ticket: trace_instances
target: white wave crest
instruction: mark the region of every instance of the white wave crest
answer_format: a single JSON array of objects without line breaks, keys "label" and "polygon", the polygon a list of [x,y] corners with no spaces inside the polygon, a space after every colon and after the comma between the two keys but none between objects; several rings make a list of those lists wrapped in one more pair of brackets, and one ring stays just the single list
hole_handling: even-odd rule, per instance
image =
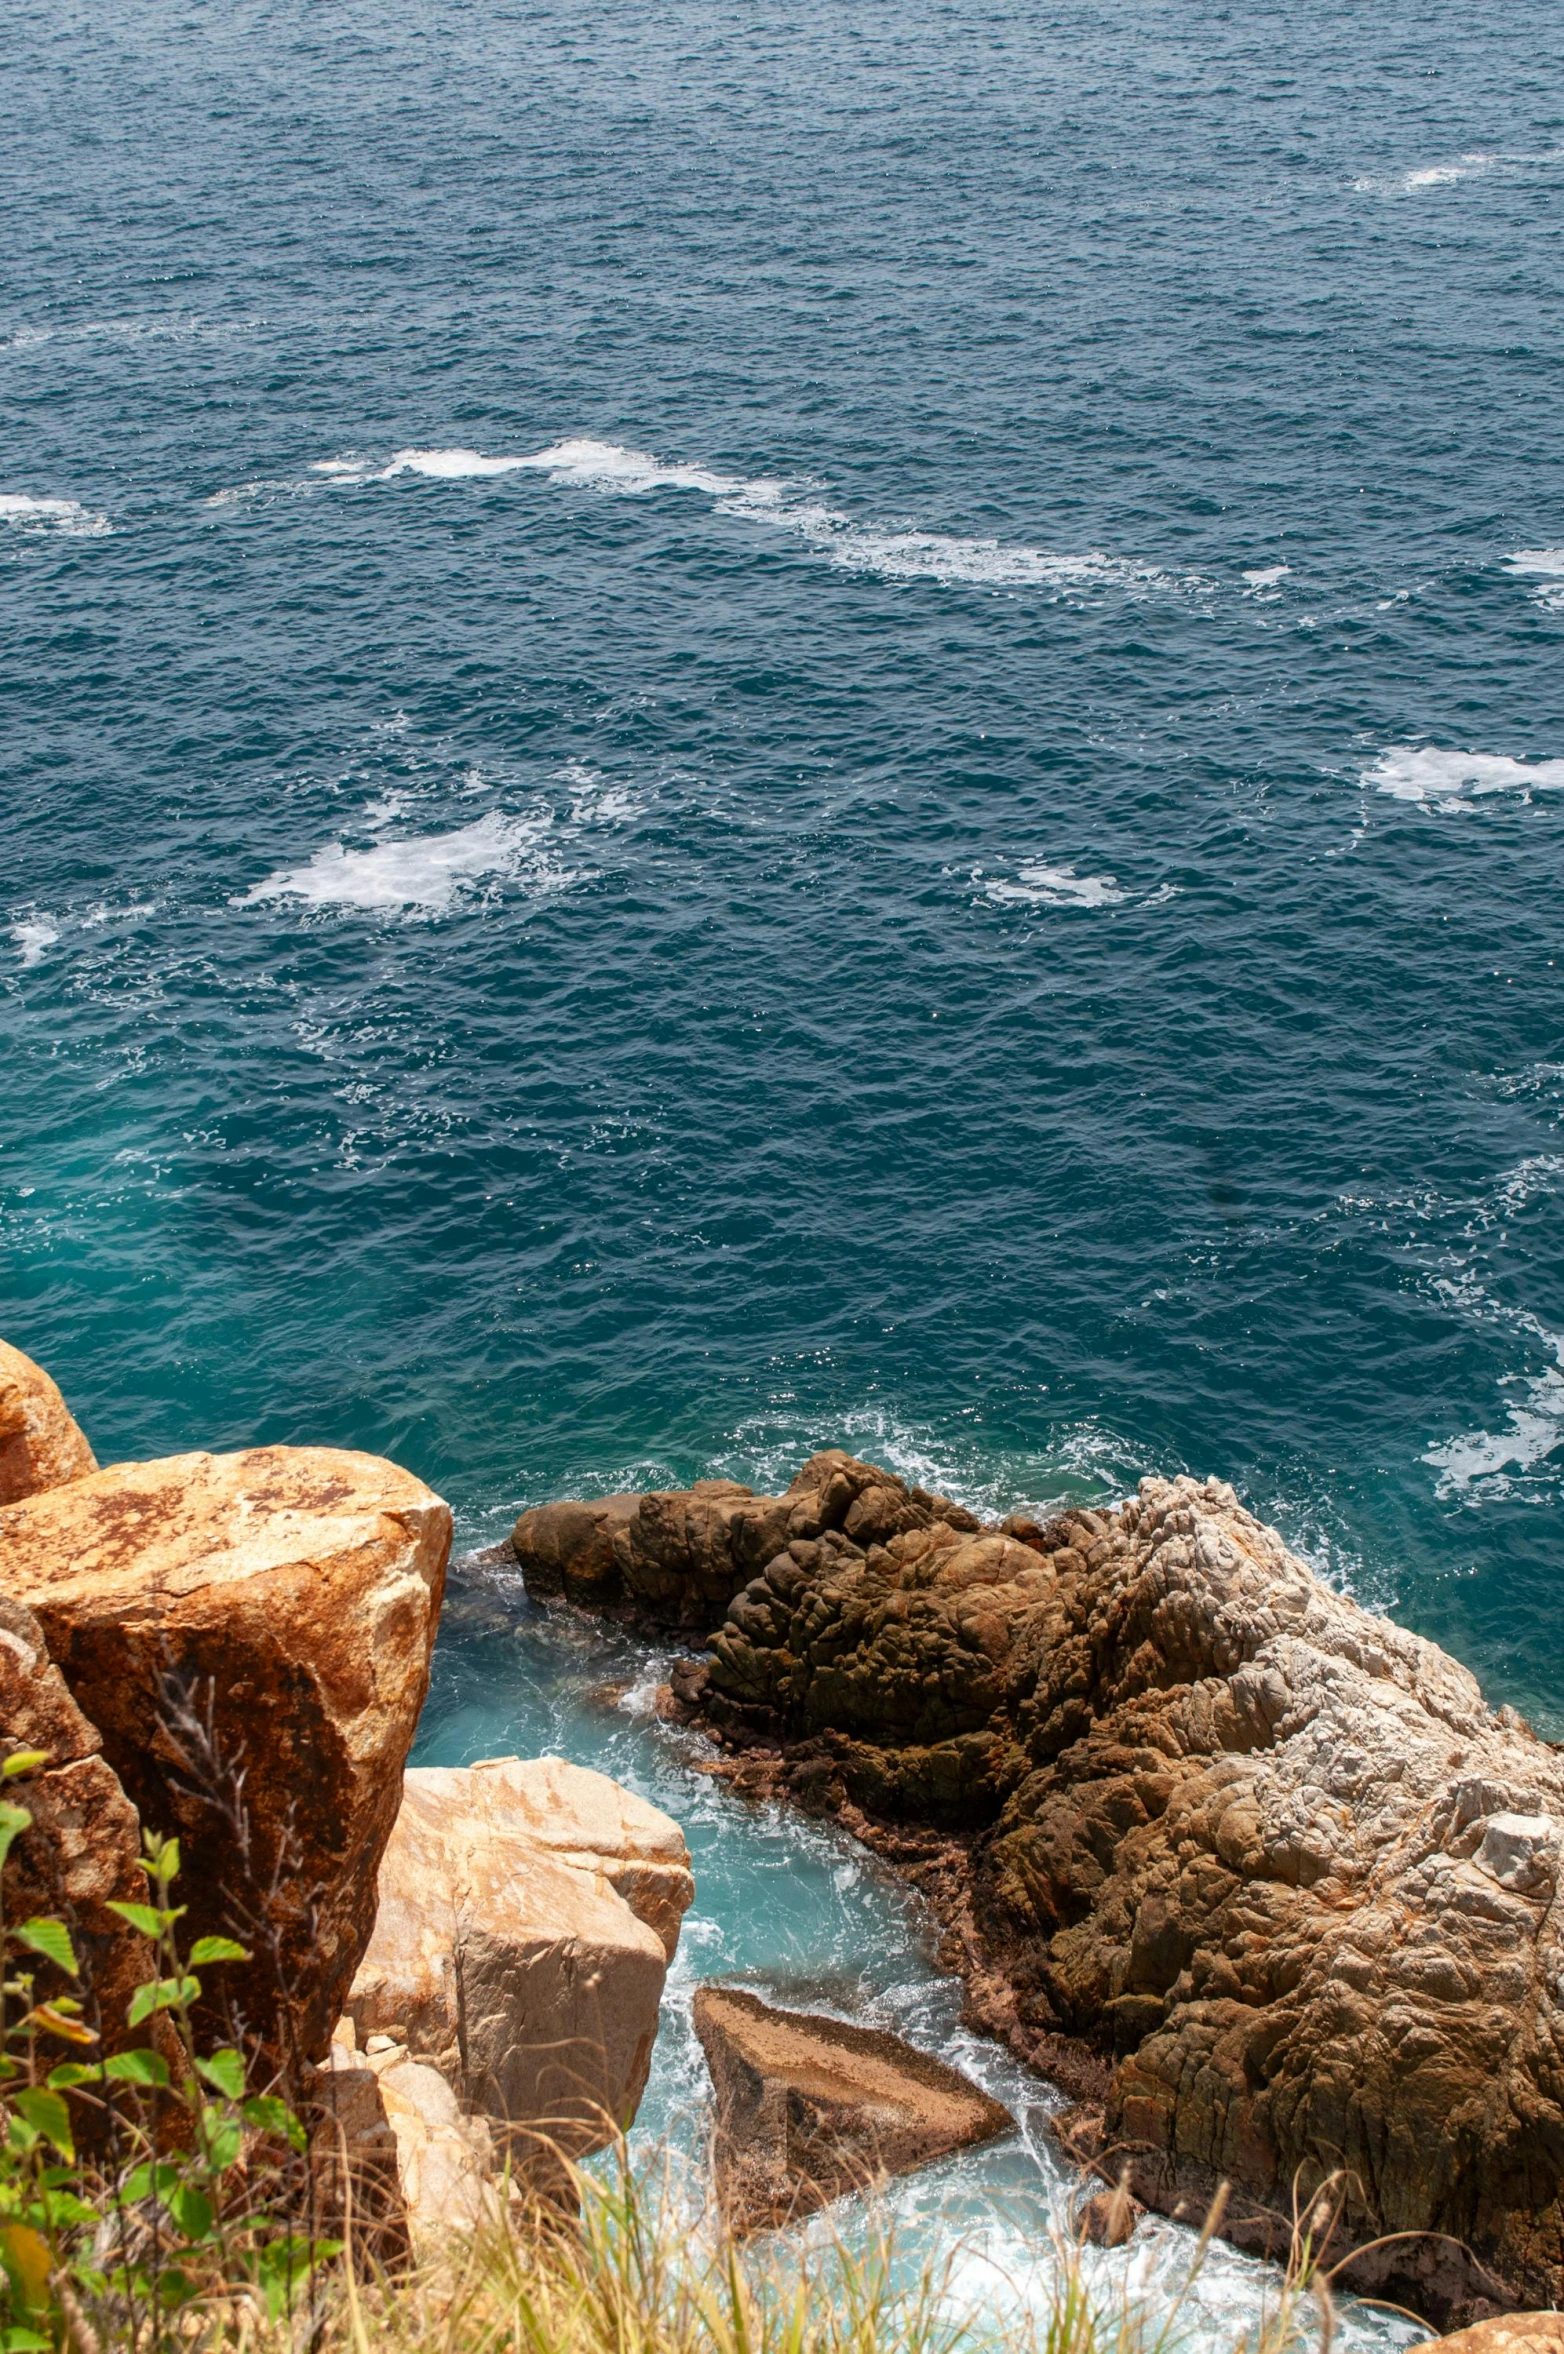
[{"label": "white wave crest", "polygon": [[1564,1335],[1545,1335],[1560,1362],[1524,1379],[1524,1401],[1509,1404],[1507,1427],[1493,1434],[1485,1430],[1463,1435],[1427,1449],[1423,1460],[1440,1471],[1435,1492],[1445,1499],[1470,1495],[1475,1487],[1491,1497],[1510,1493],[1515,1476],[1534,1470],[1564,1444]]},{"label": "white wave crest", "polygon": [[41,962],[46,950],[57,942],[60,936],[58,928],[48,917],[34,917],[16,921],[10,926],[11,936],[16,943],[21,962],[26,967],[33,967]]},{"label": "white wave crest", "polygon": [[104,536],[112,530],[107,516],[89,511],[78,501],[61,498],[42,498],[12,493],[0,495],[0,522],[18,529],[40,531],[49,530],[71,537]]},{"label": "white wave crest", "polygon": [[1515,792],[1528,799],[1535,793],[1564,790],[1564,759],[1525,761],[1499,755],[1455,752],[1433,747],[1398,746],[1387,749],[1362,773],[1362,783],[1388,796],[1440,812],[1470,812],[1480,799]]},{"label": "white wave crest", "polygon": [[562,484],[631,497],[671,491],[693,492],[715,501],[717,511],[799,537],[840,568],[891,579],[1038,589],[1059,594],[1105,589],[1133,592],[1154,585],[1193,587],[1205,584],[1097,550],[1069,553],[907,528],[878,528],[860,523],[778,478],[729,476],[699,465],[671,463],[632,448],[588,438],[565,439],[533,453],[491,456],[468,448],[407,448],[381,466],[354,457],[318,461],[311,471],[328,482],[345,485],[385,483],[406,475],[441,481],[482,480],[532,472]]},{"label": "white wave crest", "polygon": [[1072,866],[1053,867],[1040,862],[1021,864],[1014,880],[990,878],[984,883],[985,896],[997,904],[1097,907],[1122,902],[1126,895],[1111,875],[1077,875]]},{"label": "white wave crest", "polygon": [[1550,611],[1564,612],[1564,548],[1519,550],[1505,559],[1505,568],[1511,575],[1536,582],[1530,592],[1535,602]]},{"label": "white wave crest", "polygon": [[532,882],[559,887],[575,877],[561,865],[552,865],[545,856],[548,819],[518,820],[495,812],[452,832],[382,841],[367,849],[350,850],[339,840],[323,845],[304,865],[276,872],[234,904],[244,906],[290,897],[315,905],[335,905],[380,911],[413,908],[435,913],[445,911],[466,888],[487,878],[513,875],[531,852]]}]

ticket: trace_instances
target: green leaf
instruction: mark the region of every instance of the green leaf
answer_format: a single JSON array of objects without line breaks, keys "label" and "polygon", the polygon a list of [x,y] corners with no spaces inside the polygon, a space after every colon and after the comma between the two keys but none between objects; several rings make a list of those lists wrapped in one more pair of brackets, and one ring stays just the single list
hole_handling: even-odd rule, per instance
[{"label": "green leaf", "polygon": [[167,2087],[170,2081],[169,2070],[163,2058],[154,2051],[138,2048],[113,2055],[103,2063],[103,2075],[110,2080],[157,2087]]},{"label": "green leaf", "polygon": [[303,2127],[280,2098],[269,2095],[259,2095],[246,2100],[243,2105],[242,2114],[246,2122],[257,2130],[285,2137],[297,2151],[303,2151],[307,2144],[307,2136]]},{"label": "green leaf", "polygon": [[189,2184],[181,2184],[165,2196],[164,2202],[188,2241],[199,2245],[211,2236],[214,2223],[214,2211],[210,2201],[203,2192]]},{"label": "green leaf", "polygon": [[29,1828],[33,1819],[29,1810],[0,1799],[0,1863],[3,1863],[16,1837]]},{"label": "green leaf", "polygon": [[49,1753],[39,1750],[22,1749],[11,1753],[0,1766],[0,1778],[9,1779],[38,1768],[49,1763]]},{"label": "green leaf", "polygon": [[59,2064],[50,2071],[46,2080],[49,2088],[59,2090],[70,2089],[85,2083],[99,2082],[104,2074],[103,2067],[95,2063],[67,2062]]},{"label": "green leaf", "polygon": [[200,1981],[191,1974],[183,1977],[154,1981],[139,1987],[133,1996],[127,2012],[127,2023],[134,2027],[156,2012],[173,2008],[187,2007],[200,1997],[201,1990]]},{"label": "green leaf", "polygon": [[245,2065],[240,2052],[230,2048],[224,2048],[196,2061],[196,2068],[205,2080],[229,2099],[237,2101],[243,2098],[245,2086]]},{"label": "green leaf", "polygon": [[15,1941],[27,1949],[39,1954],[72,1976],[78,1975],[78,1965],[70,1937],[63,1923],[51,1918],[33,1917],[17,1926],[11,1933]]},{"label": "green leaf", "polygon": [[42,2088],[31,2088],[14,2095],[14,2108],[40,2135],[52,2141],[67,2159],[75,2157],[69,2113],[64,2100],[58,2093]]},{"label": "green leaf", "polygon": [[148,2197],[152,2189],[152,2167],[150,2161],[144,2161],[132,2169],[125,2178],[121,2188],[120,2196],[125,2204],[132,2205]]},{"label": "green leaf", "polygon": [[0,2332],[0,2347],[4,2354],[53,2354],[53,2343],[50,2338],[22,2325],[13,2325]]},{"label": "green leaf", "polygon": [[234,1940],[218,1936],[208,1936],[197,1940],[188,1957],[189,1963],[195,1967],[230,1961],[247,1961],[251,1958],[249,1952]]},{"label": "green leaf", "polygon": [[110,1900],[105,1907],[119,1916],[145,1936],[154,1940],[159,1937],[165,1924],[165,1915],[160,1909],[144,1904],[115,1900]]},{"label": "green leaf", "polygon": [[205,2153],[209,2167],[217,2174],[222,2174],[237,2161],[242,2146],[243,2128],[240,2120],[229,2114],[225,2119],[214,2109],[208,2109]]}]

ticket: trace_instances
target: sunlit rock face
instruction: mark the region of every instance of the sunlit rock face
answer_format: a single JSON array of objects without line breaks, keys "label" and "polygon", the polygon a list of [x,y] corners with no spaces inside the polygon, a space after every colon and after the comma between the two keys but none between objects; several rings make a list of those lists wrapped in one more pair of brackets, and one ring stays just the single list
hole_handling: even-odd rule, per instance
[{"label": "sunlit rock face", "polygon": [[144,1829],[181,1836],[185,1935],[234,1935],[253,1956],[224,1980],[247,2030],[281,2063],[320,2059],[373,1926],[375,1876],[400,1803],[403,1768],[426,1692],[451,1534],[449,1508],[413,1475],[380,1458],[323,1448],[266,1447],[223,1456],[201,1453],[101,1470],[0,1509],[0,1589],[32,1609],[70,1694],[92,1725]]},{"label": "sunlit rock face", "polygon": [[[1359,2259],[1352,2280],[1456,2318],[1488,2302],[1548,2304],[1564,2282],[1564,1956],[1557,1888],[1564,1809],[1564,1760],[1509,1710],[1488,1711],[1474,1678],[1441,1651],[1332,1592],[1218,1482],[1148,1480],[1120,1507],[985,1528],[840,1457],[858,1496],[875,1494],[875,1527],[814,1513],[735,1589],[699,1661],[675,1669],[671,1705],[809,1805],[839,1811],[898,1861],[917,1849],[978,2018],[1086,2094],[1075,2145],[1130,2149],[1139,2197],[1193,2211],[1223,2177],[1238,2187],[1227,2227],[1245,2245],[1273,2245],[1294,2193],[1343,2173],[1343,2239],[1359,2244],[1389,2232],[1433,2235]],[[648,1500],[617,1499],[613,1548]],[[680,1526],[680,1499],[660,1497],[658,1525]]]}]

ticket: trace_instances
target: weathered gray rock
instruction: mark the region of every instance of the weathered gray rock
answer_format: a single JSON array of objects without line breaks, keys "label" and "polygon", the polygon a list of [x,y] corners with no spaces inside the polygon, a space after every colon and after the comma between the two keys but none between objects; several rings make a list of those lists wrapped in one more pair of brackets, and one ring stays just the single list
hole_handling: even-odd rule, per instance
[{"label": "weathered gray rock", "polygon": [[1097,2103],[1074,2121],[1077,2147],[1129,2147],[1138,2198],[1198,2214],[1221,2177],[1237,2185],[1226,2228],[1242,2245],[1284,2245],[1293,2195],[1347,2169],[1342,2247],[1394,2232],[1427,2235],[1358,2259],[1347,2279],[1451,2320],[1507,2304],[1549,2304],[1564,2288],[1564,1912],[1558,1900],[1564,1759],[1509,1710],[1488,1711],[1473,1678],[1439,1650],[1331,1592],[1217,1482],[1149,1480],[1119,1508],[965,1529],[856,1465],[854,1479],[891,1497],[873,1542],[842,1524],[800,1530],[735,1591],[701,1666],[690,1661],[673,1678],[679,1710],[748,1755],[743,1772],[843,1816],[931,1888],[975,2017]]},{"label": "weathered gray rock", "polygon": [[516,2168],[545,2190],[560,2177],[555,2154],[576,2161],[629,2125],[646,2085],[666,1968],[694,1887],[682,1834],[668,1818],[602,1776],[557,1759],[501,1759],[462,1769],[413,1769],[406,1776],[402,1807],[381,1867],[376,1928],[351,1990],[349,2009],[361,2047],[391,2030],[442,2073],[464,2105],[501,2129]]},{"label": "weathered gray rock", "polygon": [[712,2076],[717,2101],[716,2188],[726,2221],[739,2236],[799,2219],[846,2192],[867,2190],[888,2176],[907,2173],[955,2151],[994,2139],[1014,2129],[1010,2113],[956,2071],[891,2035],[814,2015],[778,2010],[740,1989],[704,1985],[695,1994],[694,2021]]}]

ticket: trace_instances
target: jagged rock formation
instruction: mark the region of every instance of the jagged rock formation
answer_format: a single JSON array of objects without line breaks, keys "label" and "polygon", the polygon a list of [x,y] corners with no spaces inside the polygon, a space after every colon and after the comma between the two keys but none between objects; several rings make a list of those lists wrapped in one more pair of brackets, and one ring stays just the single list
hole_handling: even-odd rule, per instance
[{"label": "jagged rock formation", "polygon": [[0,1506],[83,1477],[98,1468],[91,1447],[71,1415],[56,1384],[44,1370],[23,1353],[0,1340]]},{"label": "jagged rock formation", "polygon": [[[71,1933],[83,1980],[76,1985],[46,1962],[29,1958],[41,1994],[68,1991],[81,1999],[106,2052],[146,2038],[127,2031],[126,2009],[136,1988],[153,1975],[151,1947],[143,1937],[106,1908],[111,1902],[146,1901],[146,1884],[138,1862],[141,1844],[137,1814],[102,1752],[101,1737],[80,1711],[48,1655],[43,1632],[33,1613],[0,1592],[0,1753],[43,1751],[49,1764],[11,1785],[7,1794],[33,1814],[33,1825],[14,1845],[4,1867],[4,1914],[13,1925],[36,1915],[63,1920]],[[91,2116],[84,2108],[79,2126],[90,2131]]]},{"label": "jagged rock formation", "polygon": [[[1217,1482],[1150,1480],[1123,1506],[983,1529],[867,1465],[816,1456],[786,1500],[738,1499],[726,1517],[733,1598],[699,1662],[675,1673],[674,1707],[746,1755],[746,1777],[838,1814],[931,1886],[976,2018],[1094,2101],[1068,2122],[1077,2150],[1129,2147],[1137,2197],[1196,2213],[1221,2176],[1238,2185],[1227,2228],[1243,2245],[1275,2245],[1294,2193],[1347,2170],[1343,2238],[1358,2245],[1389,2231],[1430,2235],[1359,2260],[1349,2279],[1452,2320],[1511,2303],[1549,2304],[1564,2287],[1564,1920],[1556,1895],[1564,1818],[1564,1759],[1509,1711],[1489,1712],[1471,1675],[1433,1647],[1331,1592]],[[691,1499],[647,1498],[661,1542],[655,1588],[644,1572],[641,1506],[558,1508],[546,1578],[522,1547],[529,1583],[584,1598],[564,1537],[576,1530],[617,1603],[686,1622],[723,1583],[711,1512]],[[787,1542],[750,1567],[786,1511]],[[873,1496],[873,1531],[850,1511]]]},{"label": "jagged rock formation", "polygon": [[696,1991],[693,2020],[713,2078],[717,2113],[715,2163],[717,2196],[729,2226],[739,2236],[802,2218],[835,2198],[1013,2130],[1011,2114],[958,2072],[887,2033],[775,2008],[741,1989],[705,1985]]},{"label": "jagged rock formation", "polygon": [[556,2153],[578,2160],[630,2123],[646,2085],[666,1971],[694,1886],[683,1836],[667,1817],[600,1775],[555,1759],[500,1759],[461,1769],[412,1769],[381,1871],[376,1929],[352,1988],[349,2011],[361,2047],[390,2032],[439,2069],[463,2102],[502,2129],[517,2169],[544,2191],[560,2181]]},{"label": "jagged rock formation", "polygon": [[402,1770],[424,1697],[451,1533],[450,1510],[416,1478],[381,1459],[333,1450],[278,1447],[111,1467],[0,1509],[0,1589],[31,1607],[74,1701],[101,1735],[104,1753],[144,1825],[182,1835],[184,1935],[237,1935],[255,1958],[221,1973],[247,2026],[276,2060],[298,2066],[322,2057],[373,1924],[375,1875],[400,1802]]},{"label": "jagged rock formation", "polygon": [[370,2240],[373,2252],[386,2262],[387,2224],[400,2231],[403,2247],[388,2251],[393,2258],[408,2247],[422,2259],[449,2247],[452,2232],[470,2231],[499,2215],[502,2201],[493,2174],[493,2139],[482,2118],[463,2115],[448,2080],[433,2066],[414,2059],[404,2042],[377,2033],[360,2053],[351,2018],[344,2017],[335,2029],[327,2066],[320,2071],[318,2105],[327,2124],[340,2115],[346,2127],[346,2154],[356,2211],[362,2216],[367,2192],[372,2218],[385,2217]]},{"label": "jagged rock formation", "polygon": [[519,1517],[511,1540],[531,1594],[562,1597],[575,1604],[645,1625],[705,1630],[716,1623],[737,1590],[765,1568],[789,1542],[837,1532],[857,1546],[882,1542],[901,1529],[922,1527],[939,1518],[961,1528],[977,1528],[973,1517],[948,1500],[908,1489],[895,1477],[834,1450],[810,1458],[781,1499],[762,1496],[733,1481],[701,1481],[688,1491],[621,1494],[595,1500],[547,1504]]}]

